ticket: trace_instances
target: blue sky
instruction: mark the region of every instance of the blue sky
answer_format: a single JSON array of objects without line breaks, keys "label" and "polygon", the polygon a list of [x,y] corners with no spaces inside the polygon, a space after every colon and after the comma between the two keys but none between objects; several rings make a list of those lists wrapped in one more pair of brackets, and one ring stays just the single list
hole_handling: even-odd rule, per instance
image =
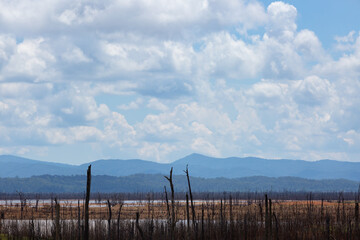
[{"label": "blue sky", "polygon": [[42,160],[78,164],[102,158],[139,158],[162,162],[169,162],[194,152],[217,157],[248,156],[313,160],[328,159],[360,161],[360,47],[358,1],[286,1],[282,2],[233,0],[216,1],[210,0],[122,0],[92,1],[64,0],[0,1],[0,154],[11,154]]}]

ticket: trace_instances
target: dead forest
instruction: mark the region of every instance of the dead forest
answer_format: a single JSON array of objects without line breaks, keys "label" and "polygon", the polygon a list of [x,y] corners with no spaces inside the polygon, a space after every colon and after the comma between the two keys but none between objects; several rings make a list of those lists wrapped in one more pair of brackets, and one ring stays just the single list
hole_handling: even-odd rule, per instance
[{"label": "dead forest", "polygon": [[43,196],[37,195],[27,196],[19,192],[17,199],[11,198],[1,200],[0,209],[0,239],[131,239],[360,239],[359,208],[359,192],[349,193],[260,193],[227,193],[217,194],[205,193],[201,194],[192,192],[188,168],[184,171],[188,181],[188,191],[184,193],[175,193],[172,172],[166,177],[168,184],[162,193],[147,193],[142,195],[141,199],[133,199],[125,194],[91,194],[91,165],[87,172],[87,183],[83,196],[78,198],[55,196]]}]

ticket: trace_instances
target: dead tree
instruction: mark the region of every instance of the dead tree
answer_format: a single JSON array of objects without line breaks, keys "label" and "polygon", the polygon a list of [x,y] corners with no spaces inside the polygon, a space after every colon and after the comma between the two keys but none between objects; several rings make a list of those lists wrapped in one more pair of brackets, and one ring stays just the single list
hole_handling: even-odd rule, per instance
[{"label": "dead tree", "polygon": [[359,225],[359,204],[357,200],[355,203],[355,230],[358,231]]},{"label": "dead tree", "polygon": [[139,212],[136,212],[136,227],[139,233],[140,237],[142,240],[145,239],[144,236],[144,234],[142,228],[140,227],[139,220]]},{"label": "dead tree", "polygon": [[172,176],[173,168],[171,168],[170,173],[170,177],[164,176],[169,182],[171,190],[171,224],[170,235],[172,240],[175,239],[174,233],[175,227],[175,204],[174,189]]},{"label": "dead tree", "polygon": [[56,215],[55,222],[55,238],[56,240],[60,240],[60,205],[55,197],[55,217]]},{"label": "dead tree", "polygon": [[35,207],[36,213],[38,210],[38,205],[40,197],[40,195],[38,194],[35,195],[36,201]]},{"label": "dead tree", "polygon": [[269,213],[268,217],[269,229],[268,227],[270,235],[269,238],[272,239],[272,200],[270,199],[268,199],[269,203]]},{"label": "dead tree", "polygon": [[266,193],[265,195],[265,238],[266,240],[269,239],[269,214],[268,201],[268,197]]},{"label": "dead tree", "polygon": [[89,240],[89,204],[90,196],[91,178],[91,165],[89,165],[87,172],[87,183],[86,190],[85,207],[85,227],[84,238],[85,240]]},{"label": "dead tree", "polygon": [[120,220],[121,220],[120,218],[121,214],[121,210],[123,206],[123,202],[121,200],[120,205],[118,210],[117,221],[117,239],[120,239]]},{"label": "dead tree", "polygon": [[188,232],[190,228],[190,227],[189,223],[190,224],[189,209],[189,200],[188,193],[186,193],[186,211],[187,227]]},{"label": "dead tree", "polygon": [[23,219],[23,213],[24,209],[26,206],[26,199],[24,193],[20,192],[17,192],[19,196],[20,204],[21,210],[20,208],[21,213],[21,217],[19,218]]},{"label": "dead tree", "polygon": [[78,214],[78,221],[77,225],[78,229],[78,240],[81,240],[81,234],[82,230],[80,229],[82,229],[81,222],[81,211],[80,204],[80,200],[78,200],[78,208],[77,206]]},{"label": "dead tree", "polygon": [[195,236],[197,240],[197,233],[196,218],[195,209],[193,201],[193,197],[191,189],[190,179],[189,175],[188,166],[187,164],[186,169],[184,172],[185,172],[187,177],[188,185],[189,192],[191,205],[192,215],[192,220],[193,226],[196,236]]},{"label": "dead tree", "polygon": [[164,186],[164,190],[166,205],[167,209],[168,221],[172,220],[171,219],[170,214],[171,216],[170,212],[170,208],[168,198],[166,187],[167,186]]},{"label": "dead tree", "polygon": [[108,220],[108,239],[110,240],[111,238],[111,221],[112,217],[111,204],[109,199],[107,200],[108,208],[108,213],[109,211]]}]

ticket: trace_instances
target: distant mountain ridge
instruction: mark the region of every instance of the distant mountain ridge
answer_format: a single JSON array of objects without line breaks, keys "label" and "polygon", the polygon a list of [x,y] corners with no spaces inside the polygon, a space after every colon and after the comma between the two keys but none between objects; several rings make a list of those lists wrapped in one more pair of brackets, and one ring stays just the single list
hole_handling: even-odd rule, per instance
[{"label": "distant mountain ridge", "polygon": [[[327,180],[314,180],[292,177],[283,177],[275,178],[269,177],[255,176],[253,177],[247,177],[230,179],[228,178],[207,178],[191,177],[191,184],[193,192],[254,192],[275,191],[280,192],[284,191],[307,192],[356,192],[358,189],[358,182],[343,179]],[[86,175],[66,176],[57,176],[43,175],[26,178],[0,178],[0,193],[14,193],[18,192],[29,193],[83,193],[86,185]],[[168,186],[168,181],[160,174],[137,174],[133,175],[118,177],[99,175],[92,177],[92,193],[98,193],[141,192],[145,193],[152,192],[164,192],[164,186]],[[186,176],[182,175],[173,175],[174,188],[176,192],[186,192],[188,188]]]},{"label": "distant mountain ridge", "polygon": [[236,178],[256,176],[277,177],[297,177],[311,179],[346,179],[354,181],[360,181],[360,162],[347,162],[331,160],[322,160],[313,162],[301,160],[289,160],[287,159],[275,160],[252,157],[238,158],[240,157],[220,158],[210,157],[198,154],[192,154],[171,163],[159,163],[137,159],[127,160],[112,159],[106,160],[99,160],[80,165],[75,165],[47,162],[34,160],[8,155],[0,155],[0,178],[13,177],[18,177],[22,178],[27,177],[43,175],[61,175],[65,176],[78,175],[82,175],[86,173],[86,169],[89,164],[92,164],[92,171],[93,175],[105,175],[118,177],[136,174],[168,174],[171,167],[174,167],[174,174],[181,175],[188,164],[189,170],[191,176],[205,178]]}]

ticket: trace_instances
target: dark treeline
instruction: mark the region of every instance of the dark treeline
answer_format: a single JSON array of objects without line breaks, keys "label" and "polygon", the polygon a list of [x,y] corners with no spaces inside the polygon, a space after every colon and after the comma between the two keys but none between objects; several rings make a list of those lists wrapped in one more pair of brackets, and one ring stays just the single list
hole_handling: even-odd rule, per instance
[{"label": "dark treeline", "polygon": [[[298,191],[300,192],[282,191],[280,192],[272,191],[270,192],[194,192],[193,196],[195,200],[203,200],[207,201],[212,200],[219,200],[229,198],[230,196],[234,199],[245,200],[264,200],[264,195],[267,194],[272,200],[308,200],[310,195],[313,200],[338,200],[340,195],[345,200],[355,200],[359,198],[359,191],[353,192],[314,192]],[[85,199],[85,193],[25,193],[19,192],[17,193],[0,193],[0,200],[19,200],[20,198],[24,198],[28,200],[43,200],[60,199],[64,200],[75,199]],[[101,201],[106,199],[117,200],[129,200],[146,201],[150,199],[153,200],[164,200],[164,192],[153,192],[147,193],[143,192],[131,193],[107,193],[95,192],[90,195],[90,200]],[[175,192],[174,196],[176,200],[186,200],[186,192]]]},{"label": "dark treeline", "polygon": [[[333,179],[317,180],[292,177],[280,177],[276,178],[272,177],[255,176],[253,177],[247,177],[230,179],[228,178],[208,178],[190,177],[192,187],[194,192],[257,192],[281,192],[285,191],[294,192],[337,192],[341,191],[348,192],[353,192],[357,191],[359,182],[342,179]],[[28,178],[0,178],[0,191],[6,193],[14,193],[18,192],[29,193],[37,192],[40,193],[84,193],[83,187],[86,183],[86,176],[76,175],[78,176],[60,176],[44,175],[42,176],[35,176]],[[100,176],[93,176],[93,182],[92,186],[93,192],[101,192],[105,193],[120,192],[126,193],[147,192],[163,192],[163,186],[168,184],[166,179],[160,174],[138,174],[124,177]],[[173,175],[174,188],[176,192],[186,192],[188,187],[187,178],[185,175]]]}]

